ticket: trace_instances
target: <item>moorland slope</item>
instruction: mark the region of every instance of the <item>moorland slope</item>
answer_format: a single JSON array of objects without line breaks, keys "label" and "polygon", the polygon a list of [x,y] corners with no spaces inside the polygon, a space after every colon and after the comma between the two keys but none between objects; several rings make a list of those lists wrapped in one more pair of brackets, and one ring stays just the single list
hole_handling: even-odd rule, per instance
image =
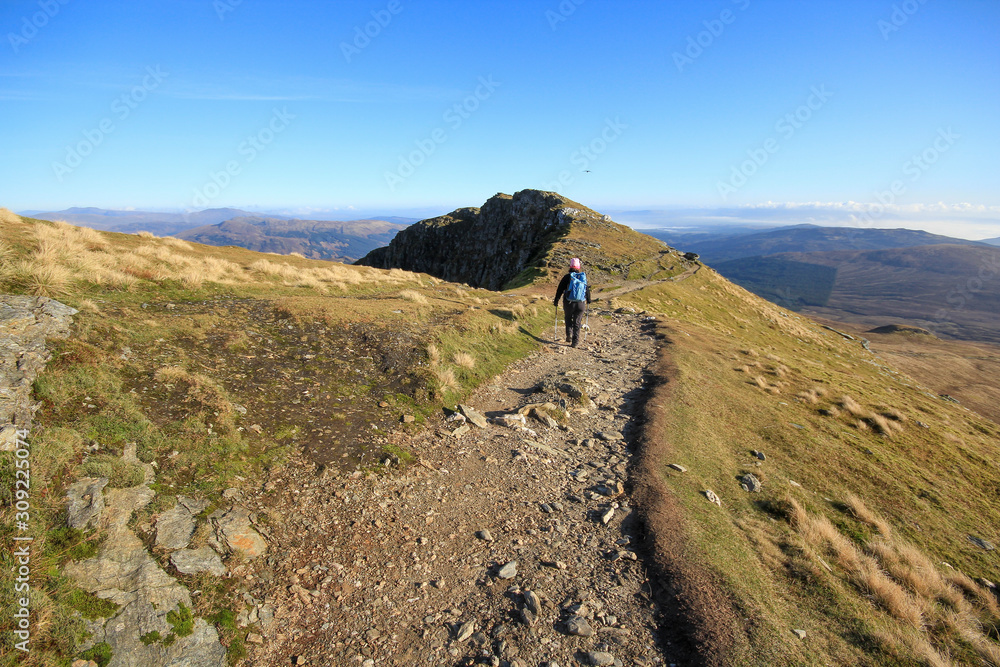
[{"label": "moorland slope", "polygon": [[[491,278],[516,287],[501,293],[443,281],[427,274],[214,248],[162,237],[109,234],[43,221],[5,217],[0,246],[0,280],[6,293],[49,295],[77,309],[68,340],[51,342],[52,359],[33,385],[38,408],[31,426],[37,665],[67,662],[81,655],[120,665],[206,640],[210,648],[186,657],[217,656],[218,642],[232,663],[287,664],[300,648],[312,658],[389,664],[406,653],[392,633],[411,632],[445,662],[522,665],[561,658],[600,664],[619,650],[636,663],[689,659],[694,665],[973,664],[999,661],[1000,427],[903,375],[855,340],[765,301],[716,273],[606,219],[562,211],[565,221]],[[583,256],[593,270],[595,336],[585,350],[550,342],[551,304],[546,303],[569,256]],[[140,624],[132,591],[109,588],[85,576],[125,545],[175,593],[172,606],[153,609]],[[217,556],[225,574],[187,573],[189,563],[158,539],[172,519],[190,521],[187,547],[178,550]],[[66,495],[82,479],[107,484],[90,494],[115,509],[67,528]],[[324,645],[333,613],[357,619],[378,608],[380,627],[356,628]],[[532,192],[525,198],[553,202],[530,219],[559,221],[558,210],[582,208]],[[10,494],[14,478],[13,456],[1,454],[2,494]],[[479,428],[463,400],[504,419]],[[489,541],[476,533],[491,516],[504,517]],[[480,246],[456,234],[451,257]],[[13,536],[9,495],[4,495],[4,540]],[[621,602],[637,584],[643,614]],[[3,581],[3,609],[14,609],[10,581]],[[518,421],[535,392],[547,400]],[[3,660],[16,659],[9,635],[3,636]],[[438,579],[437,568],[454,567],[452,579]],[[424,617],[404,611],[420,599]],[[146,499],[121,509],[119,499]]]}]

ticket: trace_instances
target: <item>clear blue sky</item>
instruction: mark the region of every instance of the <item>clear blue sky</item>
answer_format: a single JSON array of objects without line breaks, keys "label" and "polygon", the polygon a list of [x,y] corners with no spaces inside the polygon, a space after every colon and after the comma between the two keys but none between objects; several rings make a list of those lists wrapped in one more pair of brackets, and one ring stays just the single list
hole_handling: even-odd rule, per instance
[{"label": "clear blue sky", "polygon": [[83,206],[179,209],[230,206],[281,209],[442,209],[479,204],[495,193],[530,188],[553,189],[592,207],[724,207],[811,202],[876,202],[879,191],[894,208],[970,204],[999,219],[1000,5],[996,0],[816,1],[743,0],[679,1],[540,0],[459,2],[270,0],[5,0],[0,7],[0,204],[19,210]]}]

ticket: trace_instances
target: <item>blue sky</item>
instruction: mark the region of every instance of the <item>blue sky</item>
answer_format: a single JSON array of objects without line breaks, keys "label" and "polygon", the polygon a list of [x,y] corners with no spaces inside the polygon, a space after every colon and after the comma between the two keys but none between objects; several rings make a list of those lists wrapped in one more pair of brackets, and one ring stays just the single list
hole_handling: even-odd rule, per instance
[{"label": "blue sky", "polygon": [[325,211],[442,212],[525,188],[551,189],[597,209],[704,210],[706,218],[769,217],[770,210],[875,227],[899,221],[960,235],[999,236],[1000,3],[990,0],[820,1],[730,0],[664,2],[587,0],[482,2],[203,0],[136,2],[101,0],[5,0],[0,7],[0,203],[16,210],[87,206],[175,210],[227,206],[302,213]]}]

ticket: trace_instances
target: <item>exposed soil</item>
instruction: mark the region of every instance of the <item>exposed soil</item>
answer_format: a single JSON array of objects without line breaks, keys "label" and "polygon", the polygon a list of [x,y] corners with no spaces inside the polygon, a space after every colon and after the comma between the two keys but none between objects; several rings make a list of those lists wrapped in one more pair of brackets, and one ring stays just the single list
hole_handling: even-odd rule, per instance
[{"label": "exposed soil", "polygon": [[[543,663],[641,665],[689,664],[682,627],[666,624],[660,586],[648,578],[645,528],[632,496],[643,407],[657,347],[654,319],[630,313],[591,312],[591,333],[580,350],[549,342],[541,351],[516,364],[466,402],[492,420],[484,429],[470,424],[464,436],[451,434],[463,424],[441,417],[416,434],[394,431],[389,438],[418,458],[413,464],[385,475],[319,476],[303,454],[244,503],[255,511],[271,545],[269,556],[235,567],[253,618],[274,615],[274,622],[251,627],[249,663],[259,665],[359,665],[467,665],[475,663],[534,667]],[[525,428],[505,426],[496,419],[526,405],[549,402],[569,413],[563,425],[546,425],[529,415]],[[516,561],[516,574],[500,569]]]}]

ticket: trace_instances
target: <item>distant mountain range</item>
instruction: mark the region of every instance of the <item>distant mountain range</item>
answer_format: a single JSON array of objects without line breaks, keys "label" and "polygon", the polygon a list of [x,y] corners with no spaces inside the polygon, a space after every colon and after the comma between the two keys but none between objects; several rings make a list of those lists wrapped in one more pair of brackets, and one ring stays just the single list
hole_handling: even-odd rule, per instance
[{"label": "distant mountain range", "polygon": [[21,211],[22,215],[47,220],[59,220],[103,231],[126,233],[149,232],[159,236],[172,236],[210,245],[232,245],[258,251],[285,254],[296,252],[310,258],[350,262],[389,242],[398,231],[415,220],[391,216],[386,218],[342,221],[302,220],[275,214],[262,215],[239,209],[221,208],[181,213],[73,207],[60,211]]},{"label": "distant mountain range", "polygon": [[218,246],[233,245],[257,251],[283,254],[298,253],[308,258],[353,262],[376,248],[387,245],[405,225],[382,220],[330,221],[301,220],[248,215],[231,219],[216,224],[187,229],[174,235],[179,238],[205,244]]},{"label": "distant mountain range", "polygon": [[995,238],[987,239],[986,239],[980,242],[994,245],[1000,245],[1000,237]]},{"label": "distant mountain range", "polygon": [[908,230],[829,228],[808,225],[690,243],[680,249],[699,253],[703,261],[731,281],[786,308],[834,319],[873,326],[908,323],[930,329],[939,335],[1000,343],[1000,249],[993,245]]},{"label": "distant mountain range", "polygon": [[808,224],[747,233],[695,238],[665,230],[642,230],[683,250],[698,253],[703,261],[716,268],[719,263],[746,257],[765,256],[788,252],[816,252],[850,250],[872,250],[941,244],[982,245],[982,242],[972,241],[933,234],[922,231],[903,229],[879,229],[824,227]]}]

